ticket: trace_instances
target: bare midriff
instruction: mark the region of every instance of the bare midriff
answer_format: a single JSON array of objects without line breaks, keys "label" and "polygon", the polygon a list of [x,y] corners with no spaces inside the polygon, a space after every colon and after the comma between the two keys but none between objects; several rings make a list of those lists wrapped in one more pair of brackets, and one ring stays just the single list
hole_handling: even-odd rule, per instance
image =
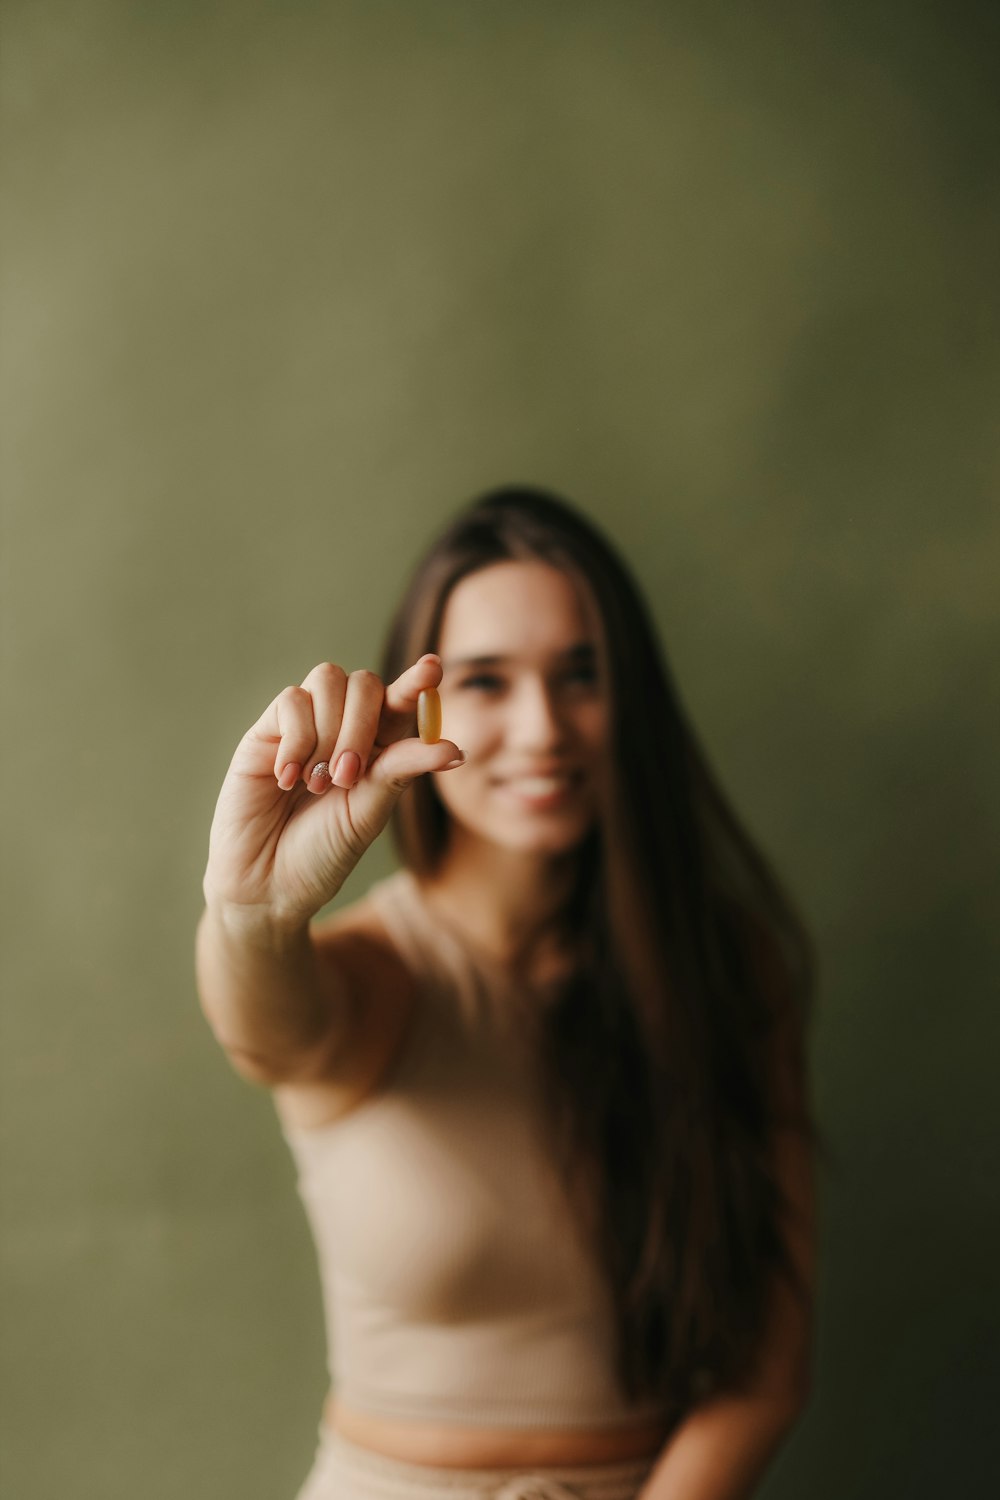
[{"label": "bare midriff", "polygon": [[539,1430],[461,1427],[386,1420],[349,1409],[330,1392],[324,1408],[325,1423],[349,1441],[400,1461],[441,1467],[482,1468],[613,1463],[654,1457],[665,1443],[673,1424],[663,1421],[607,1430]]}]

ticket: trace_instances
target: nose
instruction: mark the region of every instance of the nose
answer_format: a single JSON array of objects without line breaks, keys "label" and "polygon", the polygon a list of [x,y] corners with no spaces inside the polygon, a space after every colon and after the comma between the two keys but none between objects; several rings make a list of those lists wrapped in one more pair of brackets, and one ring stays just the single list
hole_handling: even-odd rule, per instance
[{"label": "nose", "polygon": [[544,682],[527,680],[512,700],[511,722],[509,736],[512,743],[526,751],[562,745],[566,736],[566,729],[558,707],[557,696]]}]

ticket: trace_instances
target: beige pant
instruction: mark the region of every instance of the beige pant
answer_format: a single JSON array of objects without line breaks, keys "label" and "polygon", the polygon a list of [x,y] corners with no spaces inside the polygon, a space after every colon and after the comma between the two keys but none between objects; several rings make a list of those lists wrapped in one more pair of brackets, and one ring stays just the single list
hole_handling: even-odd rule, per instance
[{"label": "beige pant", "polygon": [[320,1421],[319,1444],[313,1468],[295,1500],[634,1500],[654,1467],[655,1458],[578,1467],[546,1466],[529,1470],[440,1468],[394,1460],[351,1442]]}]

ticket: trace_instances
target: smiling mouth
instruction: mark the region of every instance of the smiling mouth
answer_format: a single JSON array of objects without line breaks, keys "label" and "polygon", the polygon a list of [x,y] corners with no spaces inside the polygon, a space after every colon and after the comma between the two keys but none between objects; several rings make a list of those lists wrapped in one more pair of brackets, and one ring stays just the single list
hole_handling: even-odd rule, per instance
[{"label": "smiling mouth", "polygon": [[493,784],[525,803],[540,806],[556,805],[575,791],[582,779],[582,773],[576,772],[558,776],[523,777],[495,780]]}]

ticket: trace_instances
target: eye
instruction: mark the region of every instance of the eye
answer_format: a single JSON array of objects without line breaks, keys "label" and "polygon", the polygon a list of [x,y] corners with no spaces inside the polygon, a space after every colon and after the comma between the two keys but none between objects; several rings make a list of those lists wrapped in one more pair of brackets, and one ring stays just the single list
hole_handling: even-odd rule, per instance
[{"label": "eye", "polygon": [[463,688],[474,688],[483,686],[490,687],[501,685],[501,679],[491,674],[479,674],[465,680],[459,685]]},{"label": "eye", "polygon": [[566,675],[570,679],[580,679],[589,683],[595,683],[597,679],[596,671],[593,667],[585,665],[581,665],[570,670]]}]

